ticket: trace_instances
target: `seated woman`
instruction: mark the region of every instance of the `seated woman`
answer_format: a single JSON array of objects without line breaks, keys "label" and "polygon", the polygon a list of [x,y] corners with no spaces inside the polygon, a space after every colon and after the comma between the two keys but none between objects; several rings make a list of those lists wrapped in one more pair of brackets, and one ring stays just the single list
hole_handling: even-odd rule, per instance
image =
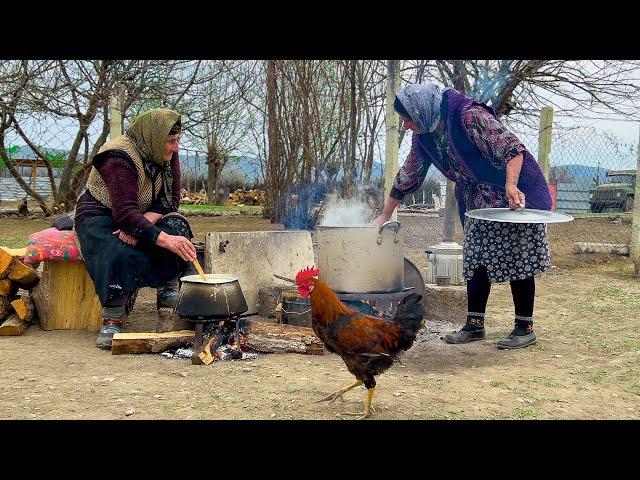
[{"label": "seated woman", "polygon": [[106,142],[92,160],[92,166],[85,191],[78,197],[75,213],[75,227],[86,266],[102,306],[102,326],[95,345],[100,348],[111,348],[113,334],[120,332],[128,302],[130,309],[134,292],[141,287],[157,288],[157,307],[174,307],[177,296],[178,279],[196,257],[196,250],[190,239],[194,236],[186,219],[178,214],[180,183],[180,166],[177,152],[181,125],[180,114],[168,109],[154,109],[139,115],[122,136]]}]

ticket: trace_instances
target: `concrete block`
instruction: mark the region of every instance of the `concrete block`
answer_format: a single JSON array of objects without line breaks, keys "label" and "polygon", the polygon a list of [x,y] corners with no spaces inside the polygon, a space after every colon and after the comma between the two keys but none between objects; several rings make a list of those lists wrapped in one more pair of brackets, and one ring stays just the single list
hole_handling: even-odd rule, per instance
[{"label": "concrete block", "polygon": [[293,279],[298,271],[314,264],[314,258],[311,234],[307,231],[254,231],[252,232],[210,232],[206,235],[205,248],[205,271],[213,273],[225,273],[237,276],[249,309],[247,313],[257,313],[259,305],[259,288],[276,285],[292,285],[275,278],[273,273]]}]

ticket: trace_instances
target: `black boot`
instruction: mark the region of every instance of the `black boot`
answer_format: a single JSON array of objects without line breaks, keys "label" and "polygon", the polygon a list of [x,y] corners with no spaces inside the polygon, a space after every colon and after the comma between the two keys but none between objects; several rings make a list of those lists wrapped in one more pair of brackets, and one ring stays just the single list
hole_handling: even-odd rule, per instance
[{"label": "black boot", "polygon": [[461,344],[485,339],[484,317],[468,315],[466,323],[460,331],[445,335],[443,338],[447,343],[454,344]]},{"label": "black boot", "polygon": [[160,287],[157,288],[157,309],[164,308],[174,308],[177,302],[178,292],[179,291],[178,278],[169,281]]},{"label": "black boot", "polygon": [[99,335],[96,340],[96,347],[103,349],[111,349],[113,337],[115,333],[120,333],[125,315],[125,307],[124,305],[116,307],[103,307],[102,314],[102,322]]},{"label": "black boot", "polygon": [[533,330],[533,322],[529,320],[523,320],[516,318],[513,331],[505,338],[497,342],[497,347],[500,349],[510,349],[523,348],[536,343],[537,338]]}]

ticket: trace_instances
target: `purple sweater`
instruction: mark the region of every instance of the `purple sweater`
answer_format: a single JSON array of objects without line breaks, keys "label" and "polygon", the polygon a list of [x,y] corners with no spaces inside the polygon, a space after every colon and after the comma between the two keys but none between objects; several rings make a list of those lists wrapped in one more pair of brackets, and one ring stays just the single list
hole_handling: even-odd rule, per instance
[{"label": "purple sweater", "polygon": [[[157,194],[147,212],[141,212],[138,205],[137,173],[132,161],[118,156],[104,158],[96,167],[107,187],[113,208],[110,209],[96,200],[87,190],[78,199],[76,210],[75,223],[79,224],[87,218],[95,216],[111,216],[119,227],[126,233],[136,238],[155,243],[161,230],[144,217],[143,213],[150,212],[165,214],[173,211],[162,207]],[[175,205],[179,205],[180,185],[180,168],[178,155],[174,154],[171,163],[173,177],[172,194]]]}]

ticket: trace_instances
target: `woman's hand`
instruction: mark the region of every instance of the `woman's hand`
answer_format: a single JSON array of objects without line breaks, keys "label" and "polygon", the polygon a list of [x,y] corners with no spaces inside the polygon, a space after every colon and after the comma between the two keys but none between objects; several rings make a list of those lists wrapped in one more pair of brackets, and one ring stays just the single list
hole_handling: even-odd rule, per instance
[{"label": "woman's hand", "polygon": [[525,203],[525,194],[517,188],[516,184],[507,184],[505,188],[507,198],[509,202],[509,209],[516,209],[519,205],[524,207]]},{"label": "woman's hand", "polygon": [[185,237],[177,235],[170,235],[163,231],[157,236],[156,244],[161,247],[169,250],[176,254],[186,261],[192,261],[197,258],[196,249],[190,240]]},{"label": "woman's hand", "polygon": [[390,215],[383,213],[377,217],[373,222],[373,225],[378,226],[380,226],[390,219]]},{"label": "woman's hand", "polygon": [[120,229],[116,230],[111,234],[118,235],[119,239],[125,243],[134,247],[137,245],[138,241],[139,240],[132,236],[127,234]]}]

